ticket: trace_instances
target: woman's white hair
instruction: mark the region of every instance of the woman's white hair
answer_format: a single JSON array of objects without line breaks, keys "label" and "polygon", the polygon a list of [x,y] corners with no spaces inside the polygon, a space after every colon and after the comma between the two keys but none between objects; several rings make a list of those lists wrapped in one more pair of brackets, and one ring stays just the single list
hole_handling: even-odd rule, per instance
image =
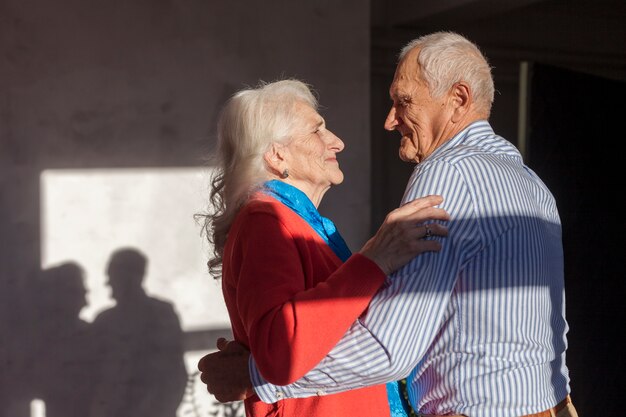
[{"label": "woman's white hair", "polygon": [[305,102],[317,111],[318,103],[309,86],[294,78],[267,83],[262,81],[256,88],[249,88],[238,91],[227,101],[221,111],[217,126],[218,140],[217,152],[215,156],[217,169],[212,179],[210,195],[213,210],[208,214],[201,214],[197,216],[203,219],[203,230],[209,242],[213,247],[213,254],[208,263],[210,272],[216,277],[221,276],[222,255],[230,227],[239,209],[248,199],[270,176],[263,156],[273,143],[287,143],[295,126],[299,121],[295,106],[297,102]]},{"label": "woman's white hair", "polygon": [[413,48],[419,48],[418,62],[422,79],[427,83],[432,98],[439,98],[457,82],[464,81],[469,84],[473,99],[480,111],[489,115],[494,98],[494,84],[491,72],[491,68],[486,59],[476,45],[464,37],[456,33],[442,31],[423,36],[408,43],[400,52],[399,60],[403,59]]}]

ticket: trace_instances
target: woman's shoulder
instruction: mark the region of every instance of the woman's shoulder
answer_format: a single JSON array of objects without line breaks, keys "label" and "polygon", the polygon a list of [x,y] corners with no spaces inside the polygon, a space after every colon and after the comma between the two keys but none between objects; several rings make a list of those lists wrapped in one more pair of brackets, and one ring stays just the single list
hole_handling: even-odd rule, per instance
[{"label": "woman's shoulder", "polygon": [[237,216],[240,220],[253,218],[272,217],[282,221],[291,219],[298,216],[294,212],[282,203],[271,196],[261,193],[256,193],[242,206]]},{"label": "woman's shoulder", "polygon": [[282,203],[275,199],[270,196],[263,193],[257,192],[243,205],[240,211],[242,213],[246,213],[250,214],[255,213],[272,213],[278,211],[282,211],[282,208],[285,207]]},{"label": "woman's shoulder", "polygon": [[276,233],[293,236],[299,235],[310,228],[304,220],[289,208],[279,201],[267,195],[262,194],[260,195],[255,195],[246,202],[239,210],[229,232],[229,238],[236,239],[244,232],[248,236],[259,233],[269,235]]}]

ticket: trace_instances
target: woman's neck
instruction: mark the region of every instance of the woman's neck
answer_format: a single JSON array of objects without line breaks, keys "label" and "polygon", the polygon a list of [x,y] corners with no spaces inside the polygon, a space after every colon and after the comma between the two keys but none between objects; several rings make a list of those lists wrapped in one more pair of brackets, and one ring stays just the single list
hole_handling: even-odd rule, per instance
[{"label": "woman's neck", "polygon": [[269,179],[279,180],[296,188],[305,194],[313,204],[317,208],[318,208],[325,194],[330,188],[330,186],[324,187],[317,187],[302,181],[295,181],[289,178],[282,178],[274,177]]}]

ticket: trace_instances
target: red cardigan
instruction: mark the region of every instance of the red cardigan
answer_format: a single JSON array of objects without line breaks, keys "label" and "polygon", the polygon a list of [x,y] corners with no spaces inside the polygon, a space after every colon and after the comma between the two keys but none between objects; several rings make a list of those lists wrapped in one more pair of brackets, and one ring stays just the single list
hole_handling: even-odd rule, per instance
[{"label": "red cardigan", "polygon": [[[321,237],[298,215],[280,202],[266,195],[258,194],[242,208],[231,226],[224,250],[222,288],[235,339],[249,347],[261,374],[270,382],[277,385],[285,385],[295,381],[312,369],[332,348],[367,307],[370,300],[385,280],[385,275],[375,263],[360,254],[353,255],[343,264]],[[345,416],[367,416],[378,417],[390,415],[385,384],[336,394],[300,399],[286,399],[273,404],[265,404],[255,395],[245,400],[246,416],[338,417]]]}]

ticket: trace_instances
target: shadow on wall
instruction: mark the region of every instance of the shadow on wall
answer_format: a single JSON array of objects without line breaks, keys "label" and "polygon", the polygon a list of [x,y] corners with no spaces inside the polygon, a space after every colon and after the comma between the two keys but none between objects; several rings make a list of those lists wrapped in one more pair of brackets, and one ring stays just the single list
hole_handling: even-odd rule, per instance
[{"label": "shadow on wall", "polygon": [[183,335],[178,317],[171,303],[148,296],[142,286],[148,260],[144,254],[133,248],[120,248],[111,255],[107,268],[108,282],[117,305],[100,313],[91,324],[79,319],[79,313],[86,304],[86,293],[82,268],[78,264],[70,262],[43,270],[33,284],[37,288],[32,288],[33,323],[36,329],[31,351],[26,354],[28,365],[26,383],[20,398],[40,398],[45,404],[45,417],[136,417],[140,416],[175,417],[184,395],[188,377],[184,362]]},{"label": "shadow on wall", "polygon": [[108,282],[117,305],[97,315],[92,325],[94,356],[98,363],[94,368],[96,375],[90,417],[116,416],[120,417],[147,416],[174,417],[183,396],[187,379],[183,355],[183,336],[178,317],[171,304],[148,296],[142,286],[147,260],[143,254],[133,248],[123,248],[112,253],[107,269]]}]

